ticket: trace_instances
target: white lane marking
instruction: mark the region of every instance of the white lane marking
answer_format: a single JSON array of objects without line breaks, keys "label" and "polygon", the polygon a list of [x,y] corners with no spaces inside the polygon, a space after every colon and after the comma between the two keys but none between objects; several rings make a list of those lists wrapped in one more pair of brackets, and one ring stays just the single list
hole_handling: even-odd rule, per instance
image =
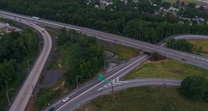
[{"label": "white lane marking", "polygon": [[104,88],[106,88],[113,85],[120,84],[128,83],[128,81],[119,81],[119,77],[118,77],[114,79],[110,82],[113,83],[108,86],[109,85],[105,85],[98,89],[97,91],[99,91]]},{"label": "white lane marking", "polygon": [[102,89],[102,87],[97,90],[98,91],[102,90]]},{"label": "white lane marking", "polygon": [[117,83],[119,81],[119,77],[117,77],[116,80]]},{"label": "white lane marking", "polygon": [[114,84],[115,83],[115,79],[113,79],[112,83]]},{"label": "white lane marking", "polygon": [[[72,101],[81,96],[90,90],[101,84],[103,82],[101,82],[97,84],[85,91],[74,98],[67,102],[56,110],[57,111],[58,111],[66,105],[70,103]],[[107,78],[105,79],[108,79],[121,72],[124,70],[125,70],[130,66],[138,61],[139,61],[147,56],[148,55],[144,55],[144,56],[130,64],[124,68],[120,70],[114,74],[110,76]]]}]

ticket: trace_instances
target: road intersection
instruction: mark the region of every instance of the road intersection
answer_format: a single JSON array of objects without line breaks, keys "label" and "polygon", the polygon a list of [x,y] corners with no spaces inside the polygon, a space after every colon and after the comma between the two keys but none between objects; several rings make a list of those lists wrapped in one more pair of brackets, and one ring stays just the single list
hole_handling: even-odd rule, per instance
[{"label": "road intersection", "polygon": [[[58,111],[67,111],[71,109],[75,109],[86,102],[91,100],[94,98],[107,93],[111,92],[111,85],[113,85],[115,90],[119,90],[131,87],[143,86],[152,85],[162,85],[179,86],[181,81],[180,80],[170,79],[138,79],[126,81],[120,81],[119,79],[135,68],[142,64],[143,62],[144,61],[150,57],[150,55],[146,54],[145,54],[132,59],[125,63],[120,65],[116,68],[105,75],[103,76],[108,79],[112,84],[107,85],[103,81],[101,82],[97,80],[92,81],[91,83],[81,88],[75,92],[69,95],[66,96],[69,97],[69,101],[64,103],[63,104],[62,99],[59,100],[50,106],[54,107]],[[155,51],[167,57],[182,61],[182,59],[186,59],[186,63],[192,64],[200,67],[208,69],[208,58],[206,57],[196,55],[179,51],[174,50],[151,44],[128,38],[116,35],[103,32],[90,29],[77,26],[70,25],[51,21],[45,20],[35,20],[30,17],[20,15],[6,12],[0,11],[0,15],[5,16],[9,19],[16,20],[23,22],[29,22],[33,24],[36,28],[42,32],[41,28],[37,28],[38,26],[34,24],[43,24],[43,25],[52,27],[57,28],[62,28],[64,27],[69,29],[73,29],[79,31],[88,35],[96,36],[99,39],[124,45],[136,48],[142,49],[148,52],[155,52]],[[19,109],[12,109],[11,110],[12,106],[10,111],[22,111],[24,107],[18,110]],[[188,38],[187,36],[185,37],[184,35],[184,38]],[[48,108],[47,108],[43,110],[48,110]],[[195,37],[198,35],[194,35]],[[46,31],[43,32],[47,33]],[[206,35],[205,38],[207,37]],[[33,90],[32,88],[31,91]]]}]

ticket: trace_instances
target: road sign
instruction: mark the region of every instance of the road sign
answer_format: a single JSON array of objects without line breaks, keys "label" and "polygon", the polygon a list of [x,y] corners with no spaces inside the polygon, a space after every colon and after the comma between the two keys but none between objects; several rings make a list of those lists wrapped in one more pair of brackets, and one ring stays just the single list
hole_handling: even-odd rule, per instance
[{"label": "road sign", "polygon": [[100,81],[102,81],[103,78],[101,74],[97,74],[99,75],[97,76]]},{"label": "road sign", "polygon": [[110,84],[109,80],[105,79],[105,82],[108,84]]}]

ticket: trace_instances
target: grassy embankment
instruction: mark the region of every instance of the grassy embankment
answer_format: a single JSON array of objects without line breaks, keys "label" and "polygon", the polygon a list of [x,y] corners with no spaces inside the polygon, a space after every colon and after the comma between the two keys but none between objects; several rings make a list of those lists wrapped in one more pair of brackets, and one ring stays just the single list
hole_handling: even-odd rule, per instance
[{"label": "grassy embankment", "polygon": [[[34,111],[40,110],[42,108],[46,107],[47,105],[61,96],[61,92],[60,91],[57,87],[59,87],[60,86],[62,81],[64,80],[63,77],[62,77],[59,82],[58,82],[56,86],[50,88],[46,88],[42,89],[38,92],[36,100],[34,105],[35,107]],[[58,56],[61,55],[58,53],[61,53],[61,49],[59,47],[57,51],[57,48],[55,48],[54,54],[54,58],[53,56],[51,63],[49,65],[49,69],[57,69],[62,67],[58,67],[62,64],[57,64],[58,58],[62,58]],[[51,36],[51,37],[55,38],[58,32],[58,30],[48,27],[45,27],[45,28],[49,33]],[[64,49],[63,51],[65,51]]]},{"label": "grassy embankment", "polygon": [[[173,78],[182,79],[188,76],[194,75],[198,75],[203,76],[208,78],[208,70],[203,69],[192,65],[187,64],[174,60],[170,59],[166,59],[166,60],[159,62],[147,62],[142,66],[134,71],[133,72],[132,74],[126,76],[124,79],[130,79],[142,77],[153,77]],[[202,51],[201,55],[206,56],[208,56],[208,40],[187,40],[196,46],[197,47],[202,47]]]},{"label": "grassy embankment", "polygon": [[192,65],[187,64],[174,60],[170,59],[166,59],[166,60],[160,62],[150,63],[147,62],[142,66],[136,70],[132,73],[126,76],[124,79],[130,79],[148,77],[166,78],[173,78],[182,79],[188,76],[194,75],[198,75],[206,77],[208,77],[208,70],[203,69]]},{"label": "grassy embankment", "polygon": [[86,104],[86,105],[81,106],[78,111],[86,111],[86,109],[89,111],[208,111],[208,103],[202,102],[193,101],[185,98],[178,93],[177,88],[163,87],[140,87],[136,88],[132,88],[127,90],[120,91],[113,94],[116,96],[112,99],[112,95],[107,95],[100,97],[97,98],[91,102]]},{"label": "grassy embankment", "polygon": [[208,56],[208,40],[186,40],[188,41],[194,45],[194,46],[198,47],[202,47],[202,50],[201,55],[206,56]]},{"label": "grassy embankment", "polygon": [[136,55],[138,51],[138,50],[133,48],[121,45],[116,44],[112,46],[103,46],[105,50],[113,52],[117,54],[118,56],[118,58],[114,59],[120,61],[121,60],[128,59],[136,56]]}]

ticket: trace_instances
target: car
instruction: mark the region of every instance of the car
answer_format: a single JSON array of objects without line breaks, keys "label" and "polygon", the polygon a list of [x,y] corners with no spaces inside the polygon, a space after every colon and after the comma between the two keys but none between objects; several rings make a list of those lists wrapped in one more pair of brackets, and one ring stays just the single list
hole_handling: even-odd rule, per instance
[{"label": "car", "polygon": [[44,30],[41,31],[44,33]]},{"label": "car", "polygon": [[181,60],[185,61],[187,60],[183,59]]},{"label": "car", "polygon": [[55,108],[53,107],[51,107],[47,110],[50,111],[54,111]]},{"label": "car", "polygon": [[65,102],[69,100],[69,97],[65,98],[61,101]]}]

